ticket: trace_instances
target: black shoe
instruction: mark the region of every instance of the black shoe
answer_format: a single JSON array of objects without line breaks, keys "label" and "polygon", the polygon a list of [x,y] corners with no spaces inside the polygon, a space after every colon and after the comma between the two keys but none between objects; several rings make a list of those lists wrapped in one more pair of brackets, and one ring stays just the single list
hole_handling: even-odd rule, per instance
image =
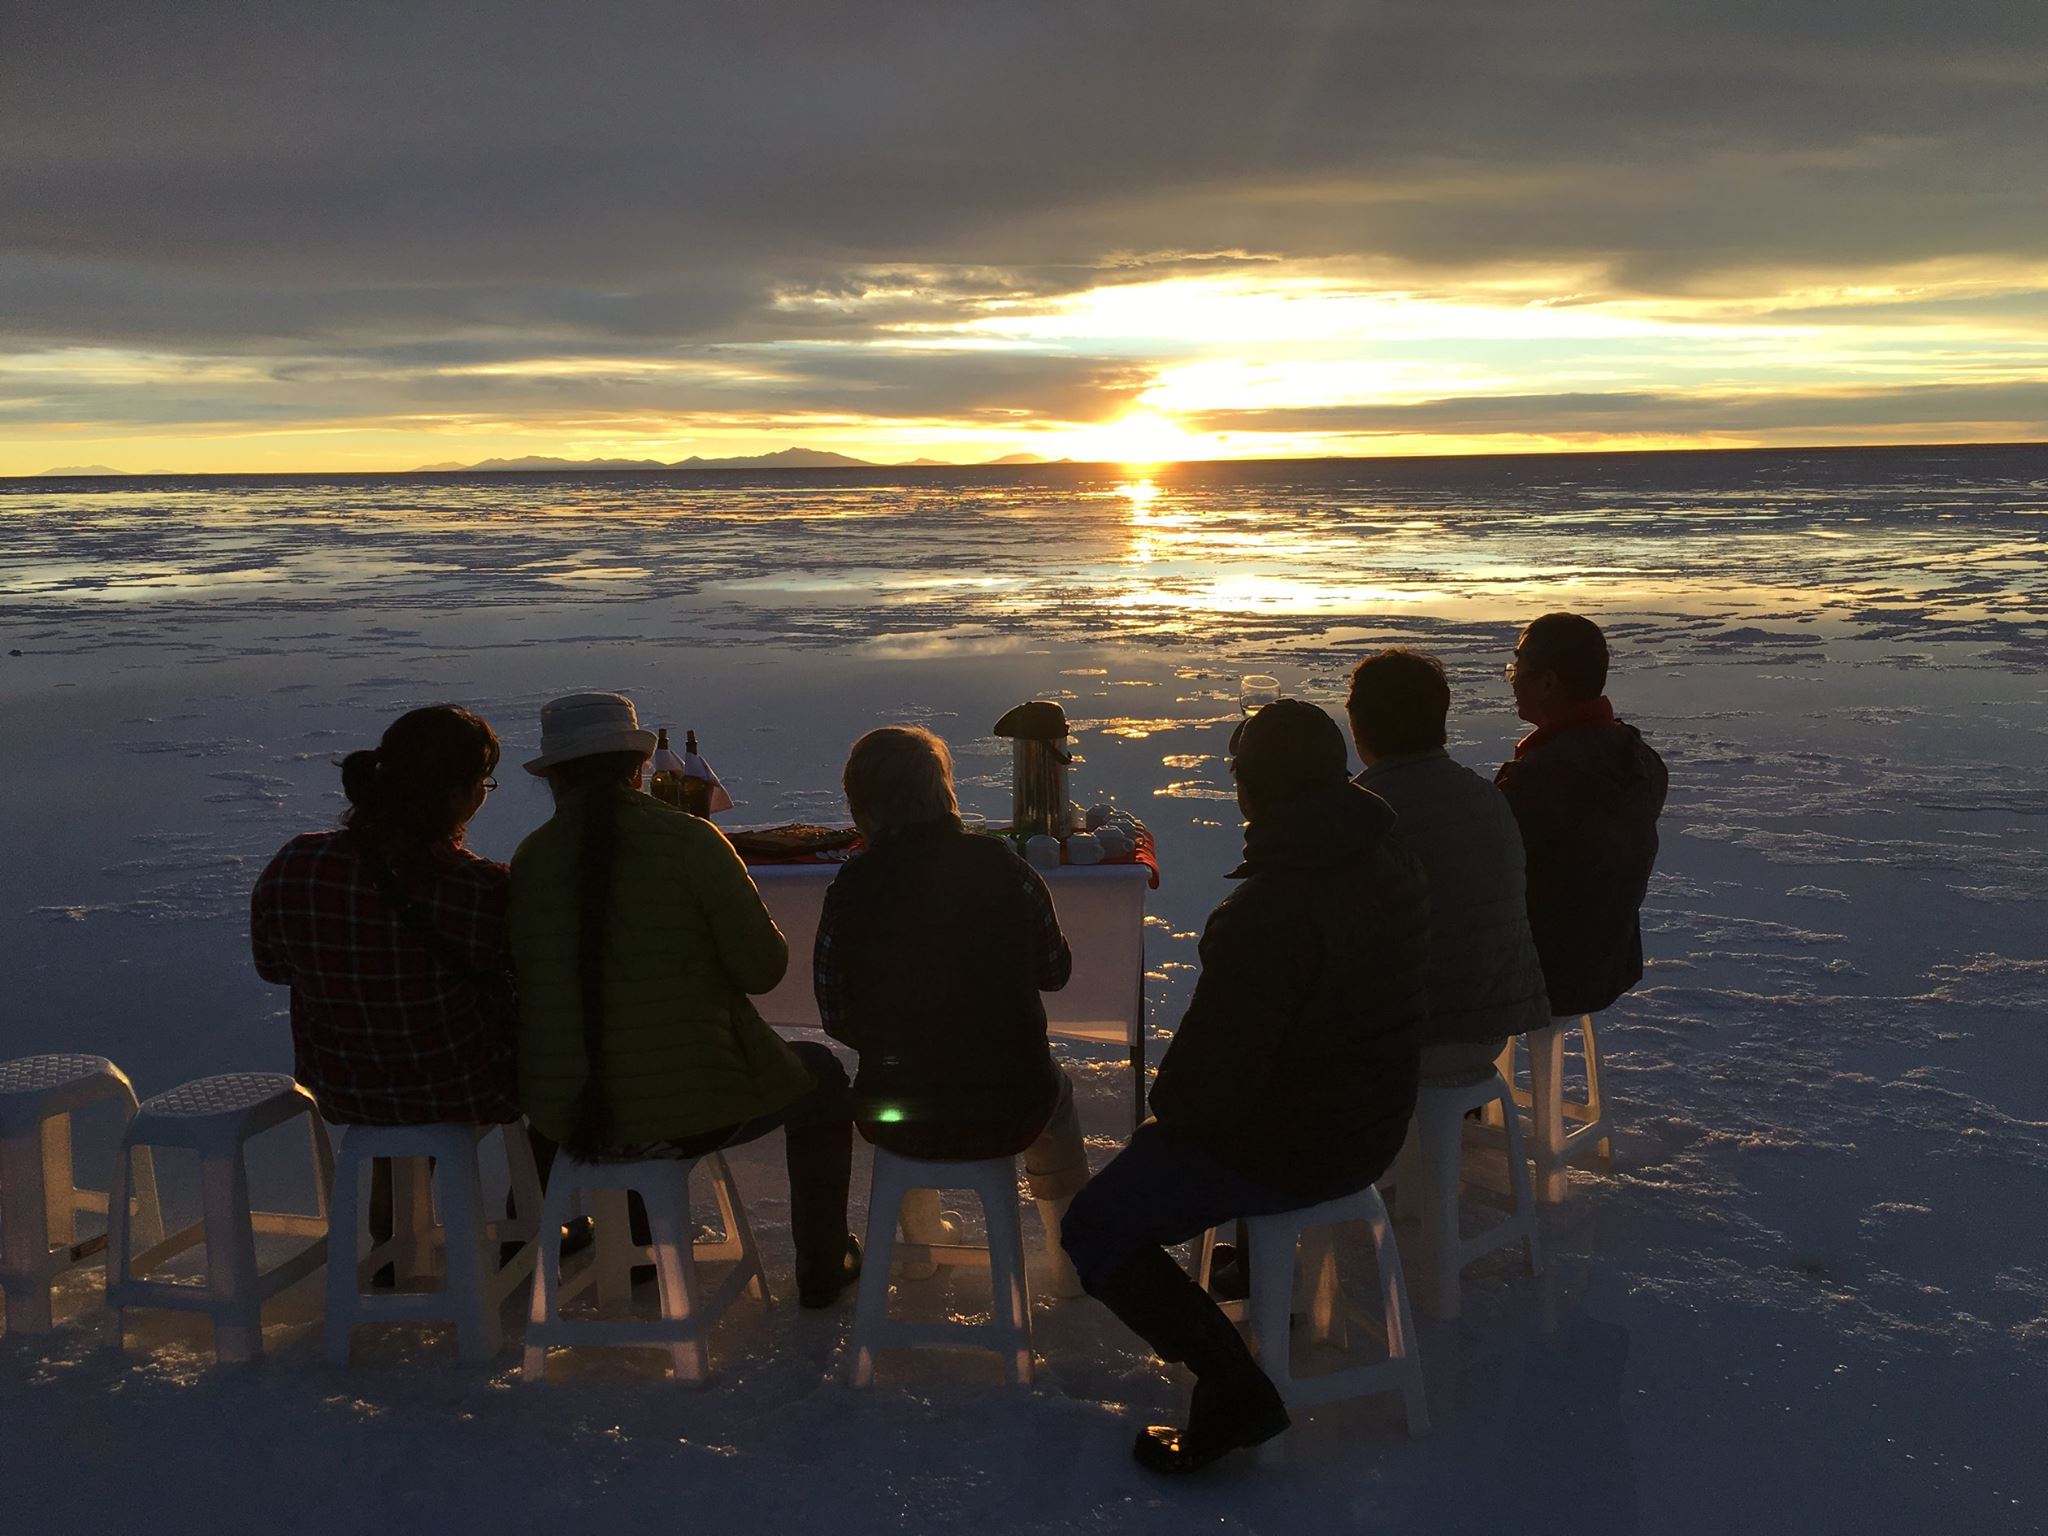
[{"label": "black shoe", "polygon": [[561,1256],[566,1259],[588,1250],[594,1244],[594,1222],[589,1216],[575,1217],[564,1224],[561,1230]]},{"label": "black shoe", "polygon": [[1289,1427],[1285,1405],[1236,1330],[1213,1301],[1162,1248],[1144,1247],[1100,1283],[1093,1293],[1167,1362],[1183,1362],[1197,1375],[1188,1427],[1152,1426],[1139,1433],[1133,1448],[1134,1458],[1150,1470],[1173,1475],[1201,1470],[1232,1450],[1260,1444]]},{"label": "black shoe", "polygon": [[799,1284],[799,1305],[807,1309],[817,1309],[831,1306],[859,1277],[862,1270],[862,1250],[857,1238],[849,1234],[838,1272],[822,1286],[811,1284]]},{"label": "black shoe", "polygon": [[1164,1475],[1182,1475],[1200,1471],[1234,1450],[1257,1446],[1286,1430],[1291,1422],[1280,1394],[1263,1372],[1254,1369],[1250,1375],[1224,1384],[1211,1377],[1197,1380],[1187,1429],[1153,1425],[1139,1432],[1133,1446],[1134,1459],[1148,1470]]}]

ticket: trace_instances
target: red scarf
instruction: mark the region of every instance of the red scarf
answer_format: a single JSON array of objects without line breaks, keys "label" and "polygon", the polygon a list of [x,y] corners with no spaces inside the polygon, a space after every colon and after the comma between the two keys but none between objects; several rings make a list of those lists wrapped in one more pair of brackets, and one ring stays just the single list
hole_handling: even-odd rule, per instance
[{"label": "red scarf", "polygon": [[1519,759],[1566,732],[1586,727],[1614,723],[1615,715],[1609,699],[1603,695],[1578,705],[1561,718],[1534,730],[1517,743],[1514,756]]}]

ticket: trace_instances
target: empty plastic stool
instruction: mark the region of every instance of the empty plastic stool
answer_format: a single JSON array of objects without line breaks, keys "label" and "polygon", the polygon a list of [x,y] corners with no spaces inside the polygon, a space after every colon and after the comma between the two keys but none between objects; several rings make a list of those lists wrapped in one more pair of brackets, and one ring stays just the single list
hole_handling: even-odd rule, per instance
[{"label": "empty plastic stool", "polygon": [[[446,1123],[414,1126],[347,1126],[340,1141],[330,1231],[326,1290],[325,1349],[331,1363],[347,1364],[353,1327],[368,1323],[442,1321],[454,1325],[461,1360],[487,1362],[502,1346],[500,1311],[505,1300],[533,1270],[542,1194],[524,1125],[490,1126]],[[511,1177],[512,1217],[496,1221],[485,1219],[477,1145],[501,1129]],[[359,1197],[362,1173],[376,1157],[392,1159],[392,1235],[374,1244],[368,1230],[368,1210]],[[443,1284],[438,1291],[363,1292],[363,1283],[388,1264],[398,1285],[424,1271],[421,1249],[440,1246]],[[521,1245],[512,1260],[500,1263],[501,1244]]]},{"label": "empty plastic stool", "polygon": [[[770,1301],[758,1250],[732,1175],[721,1154],[713,1152],[699,1158],[587,1163],[562,1154],[554,1163],[547,1185],[523,1366],[524,1380],[543,1381],[548,1348],[559,1346],[660,1346],[670,1351],[676,1381],[699,1386],[709,1379],[707,1337],[733,1302],[750,1289],[764,1304]],[[562,1317],[562,1305],[595,1285],[600,1308],[630,1299],[630,1266],[648,1261],[656,1268],[660,1302],[659,1319]],[[578,1194],[590,1195],[595,1231],[593,1261],[565,1281],[561,1271],[561,1229]],[[700,1164],[710,1172],[726,1232],[721,1242],[697,1243],[690,1204],[690,1176]],[[646,1208],[651,1244],[644,1248],[630,1242],[627,1192],[639,1192]],[[695,1266],[700,1261],[728,1261],[733,1265],[707,1297]]]},{"label": "empty plastic stool", "polygon": [[[122,1103],[125,1119],[132,1119],[137,1103],[129,1079],[106,1058],[83,1054],[36,1055],[0,1063],[0,1292],[4,1292],[5,1323],[9,1332],[44,1332],[52,1327],[51,1287],[64,1273],[102,1258],[107,1246],[106,1234],[79,1239],[76,1218],[80,1212],[106,1214],[109,1195],[75,1188],[70,1117],[74,1110],[108,1098]],[[137,1206],[132,1219],[150,1242],[161,1240],[161,1223],[152,1161],[147,1149],[137,1149],[133,1184]]]},{"label": "empty plastic stool", "polygon": [[[873,1383],[876,1353],[881,1349],[942,1346],[992,1349],[1003,1358],[1006,1382],[1029,1385],[1033,1375],[1030,1312],[1014,1159],[955,1161],[912,1159],[877,1147],[875,1151],[865,1251],[851,1342],[851,1385],[861,1389]],[[914,1323],[889,1319],[890,1267],[895,1258],[944,1266],[986,1267],[990,1271],[993,1314],[988,1324]],[[978,1195],[985,1213],[989,1245],[899,1243],[895,1232],[905,1196],[914,1190],[966,1189]]]},{"label": "empty plastic stool", "polygon": [[[1247,1300],[1221,1304],[1227,1315],[1249,1321],[1253,1347],[1262,1367],[1291,1410],[1394,1390],[1402,1392],[1410,1436],[1429,1432],[1424,1382],[1398,1247],[1384,1203],[1375,1187],[1354,1194],[1297,1211],[1245,1219],[1250,1247],[1250,1294]],[[1297,1245],[1304,1247],[1303,1270],[1312,1276],[1311,1337],[1344,1343],[1343,1310],[1329,1228],[1351,1221],[1366,1223],[1373,1238],[1388,1351],[1385,1358],[1300,1378],[1293,1374],[1291,1351]],[[1207,1288],[1215,1231],[1202,1240],[1198,1281]],[[1261,1446],[1260,1460],[1270,1465],[1280,1459],[1282,1435]]]},{"label": "empty plastic stool", "polygon": [[[112,1336],[117,1345],[123,1340],[123,1312],[130,1307],[204,1312],[211,1315],[216,1357],[224,1362],[251,1359],[262,1353],[261,1304],[325,1263],[334,1155],[313,1098],[288,1075],[264,1073],[232,1073],[192,1081],[142,1102],[123,1139],[124,1154],[146,1147],[180,1147],[200,1155],[204,1219],[134,1253],[127,1214],[127,1155],[118,1162],[110,1199],[107,1298]],[[312,1215],[251,1211],[244,1145],[253,1137],[301,1115],[306,1120],[315,1170],[317,1212]],[[170,1259],[203,1242],[206,1251],[207,1285],[202,1288],[146,1278]],[[254,1239],[259,1234],[306,1238],[308,1245],[266,1273],[258,1271]]]},{"label": "empty plastic stool", "polygon": [[[1524,1242],[1529,1273],[1539,1273],[1541,1262],[1535,1202],[1520,1127],[1508,1083],[1496,1069],[1486,1080],[1470,1085],[1420,1088],[1414,1117],[1395,1169],[1404,1225],[1412,1219],[1421,1241],[1422,1293],[1427,1311],[1445,1319],[1459,1316],[1461,1270],[1487,1253]],[[1467,1112],[1490,1105],[1497,1107],[1505,1133],[1505,1150],[1513,1211],[1468,1238],[1462,1235],[1460,1191]]]},{"label": "empty plastic stool", "polygon": [[[1530,1087],[1526,1090],[1515,1084],[1514,1057],[1517,1042],[1511,1039],[1497,1065],[1512,1087],[1515,1103],[1531,1112],[1538,1197],[1546,1203],[1560,1203],[1568,1196],[1568,1165],[1597,1156],[1604,1165],[1612,1162],[1612,1147],[1602,1091],[1599,1053],[1592,1014],[1556,1018],[1550,1025],[1526,1034]],[[1588,1095],[1584,1101],[1568,1100],[1563,1095],[1563,1049],[1565,1032],[1576,1024],[1580,1032]]]}]

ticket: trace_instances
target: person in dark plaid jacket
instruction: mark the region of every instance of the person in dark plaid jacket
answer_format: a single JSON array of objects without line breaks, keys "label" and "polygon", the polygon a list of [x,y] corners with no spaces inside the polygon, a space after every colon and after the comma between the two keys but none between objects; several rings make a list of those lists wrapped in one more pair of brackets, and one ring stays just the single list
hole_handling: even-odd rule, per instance
[{"label": "person in dark plaid jacket", "polygon": [[[886,726],[864,734],[852,747],[842,776],[848,804],[868,850],[842,868],[826,892],[812,956],[815,994],[824,1031],[860,1055],[852,1096],[859,1134],[872,1144],[912,1158],[968,1161],[1023,1155],[1028,1186],[1050,1233],[1088,1177],[1088,1158],[1070,1081],[1050,1053],[1042,991],[1058,991],[1069,981],[1073,959],[1044,879],[1001,841],[968,833],[958,817],[950,752],[938,736],[915,726]],[[935,1193],[920,1191],[904,1207],[905,1230],[917,1241],[947,1241]],[[1054,1243],[1051,1283],[1058,1295],[1079,1295],[1079,1282]]]},{"label": "person in dark plaid jacket", "polygon": [[290,986],[296,1078],[312,1092],[327,1120],[343,1124],[500,1123],[518,1120],[513,1048],[517,1014],[505,920],[509,871],[462,848],[463,831],[494,784],[500,745],[488,724],[464,708],[440,706],[411,711],[392,725],[376,750],[351,753],[341,767],[350,807],[342,830],[297,836],[273,858],[256,883],[251,907],[251,941],[256,970],[265,980]]}]

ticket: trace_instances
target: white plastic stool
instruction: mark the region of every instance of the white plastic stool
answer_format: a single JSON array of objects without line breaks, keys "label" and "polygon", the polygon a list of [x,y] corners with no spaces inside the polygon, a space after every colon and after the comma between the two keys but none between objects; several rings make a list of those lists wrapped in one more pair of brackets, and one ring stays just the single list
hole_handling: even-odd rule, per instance
[{"label": "white plastic stool", "polygon": [[[263,1073],[233,1073],[192,1081],[143,1102],[127,1128],[110,1195],[107,1301],[112,1339],[123,1341],[123,1312],[131,1307],[205,1312],[211,1315],[216,1357],[227,1362],[261,1356],[261,1304],[321,1266],[326,1256],[333,1156],[327,1134],[311,1095],[287,1075]],[[200,1155],[204,1219],[136,1252],[132,1250],[126,1184],[129,1152],[149,1146],[186,1148]],[[251,1211],[244,1147],[250,1138],[299,1116],[306,1119],[316,1177],[315,1215]],[[203,1242],[206,1251],[207,1283],[204,1288],[145,1278],[170,1259]],[[307,1238],[308,1246],[267,1272],[259,1273],[253,1240],[258,1234]]]},{"label": "white plastic stool", "polygon": [[[1539,1274],[1541,1262],[1535,1202],[1519,1123],[1507,1080],[1496,1070],[1486,1079],[1472,1085],[1420,1088],[1415,1112],[1395,1169],[1404,1225],[1412,1219],[1421,1241],[1424,1305],[1433,1315],[1447,1319],[1459,1316],[1461,1270],[1484,1255],[1519,1242],[1524,1242],[1529,1273]],[[1460,1191],[1467,1112],[1490,1105],[1497,1106],[1505,1132],[1505,1149],[1513,1206],[1511,1213],[1470,1237],[1461,1235]]]},{"label": "white plastic stool", "polygon": [[[1497,1065],[1512,1087],[1515,1103],[1531,1112],[1538,1197],[1546,1204],[1560,1203],[1568,1196],[1568,1166],[1596,1155],[1603,1164],[1612,1164],[1612,1147],[1602,1091],[1599,1053],[1592,1014],[1557,1017],[1549,1026],[1529,1032],[1524,1038],[1529,1062],[1530,1088],[1516,1086],[1514,1067],[1516,1041],[1511,1038]],[[1580,1032],[1588,1095],[1584,1101],[1566,1100],[1563,1094],[1563,1049],[1565,1032],[1576,1024]]]},{"label": "white plastic stool", "polygon": [[[74,1110],[104,1099],[119,1100],[128,1121],[136,1114],[136,1099],[128,1077],[104,1057],[81,1054],[37,1055],[0,1063],[0,1283],[8,1332],[47,1332],[52,1326],[51,1285],[64,1274],[105,1255],[107,1235],[78,1238],[76,1216],[81,1212],[106,1214],[109,1195],[75,1188],[70,1117]],[[147,1149],[137,1149],[134,1179],[137,1207],[132,1218],[150,1242],[161,1240],[161,1222],[152,1161]]]},{"label": "white plastic stool", "polygon": [[[325,1350],[331,1363],[347,1364],[353,1327],[368,1323],[442,1321],[453,1323],[462,1361],[487,1362],[502,1346],[502,1303],[533,1270],[542,1193],[524,1125],[492,1126],[444,1123],[412,1126],[348,1125],[341,1138],[330,1231],[326,1289]],[[486,1221],[477,1146],[495,1130],[502,1130],[511,1179],[512,1217]],[[367,1204],[360,1199],[361,1176],[373,1158],[392,1159],[392,1235],[380,1243],[371,1240]],[[435,1292],[363,1292],[363,1283],[390,1264],[397,1285],[425,1270],[419,1249],[440,1245],[444,1286]],[[521,1245],[511,1261],[500,1263],[500,1246],[511,1241]]]},{"label": "white plastic stool", "polygon": [[[547,1350],[556,1346],[662,1346],[670,1351],[676,1381],[700,1386],[709,1379],[707,1336],[736,1299],[750,1289],[765,1304],[771,1301],[754,1236],[723,1155],[714,1151],[700,1158],[588,1163],[559,1155],[548,1179],[523,1365],[524,1380],[544,1380]],[[600,1308],[631,1299],[630,1268],[635,1263],[652,1262],[658,1275],[660,1318],[563,1318],[562,1305],[594,1285]],[[561,1229],[578,1194],[591,1194],[595,1232],[593,1261],[565,1282],[561,1272]],[[690,1177],[700,1164],[710,1172],[726,1232],[721,1242],[696,1243],[690,1204]],[[630,1242],[628,1191],[642,1195],[652,1243],[644,1248]],[[707,1297],[695,1266],[699,1261],[729,1261],[734,1266]]]},{"label": "white plastic stool", "polygon": [[[912,1190],[906,1195],[899,1224],[900,1238],[898,1256],[890,1268],[892,1279],[923,1280],[932,1278],[942,1266],[938,1261],[903,1258],[905,1251],[914,1254],[953,1246],[954,1222],[942,1211],[938,1190]],[[1074,1300],[1085,1294],[1075,1270],[1062,1245],[1060,1235],[1063,1218],[1073,1199],[1069,1197],[1035,1200],[1044,1239],[1042,1283],[1033,1287],[1034,1296]],[[964,1251],[977,1254],[986,1251],[970,1247]]]},{"label": "white plastic stool", "polygon": [[[1424,1382],[1398,1247],[1384,1203],[1376,1189],[1370,1186],[1354,1194],[1296,1211],[1244,1219],[1250,1246],[1249,1299],[1221,1304],[1227,1315],[1250,1324],[1254,1353],[1291,1410],[1394,1390],[1402,1392],[1410,1436],[1429,1432]],[[1297,1245],[1304,1247],[1303,1274],[1312,1275],[1311,1338],[1344,1343],[1343,1303],[1338,1289],[1334,1248],[1326,1229],[1352,1221],[1365,1223],[1371,1231],[1381,1292],[1387,1358],[1304,1377],[1293,1375],[1291,1351]],[[1197,1279],[1206,1289],[1216,1234],[1212,1229],[1202,1240]],[[1268,1466],[1280,1460],[1282,1436],[1263,1445],[1259,1459]]]},{"label": "white plastic stool", "polygon": [[[874,1159],[864,1261],[850,1345],[852,1386],[863,1389],[872,1383],[879,1349],[940,1346],[989,1348],[1002,1356],[1006,1382],[1027,1386],[1034,1376],[1030,1312],[1014,1158],[956,1161],[913,1159],[877,1147]],[[990,1269],[993,1315],[986,1324],[916,1323],[893,1320],[888,1317],[891,1262],[897,1260]],[[977,1194],[984,1208],[988,1246],[897,1242],[896,1229],[905,1197],[913,1190],[961,1189]]]}]

